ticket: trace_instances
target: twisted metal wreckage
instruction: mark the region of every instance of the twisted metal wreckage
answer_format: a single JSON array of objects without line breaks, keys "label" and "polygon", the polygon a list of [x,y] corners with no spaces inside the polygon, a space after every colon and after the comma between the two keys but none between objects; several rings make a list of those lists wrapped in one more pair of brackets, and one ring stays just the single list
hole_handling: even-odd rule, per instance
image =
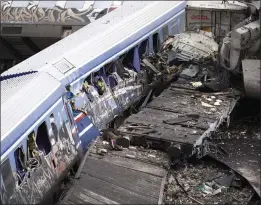
[{"label": "twisted metal wreckage", "polygon": [[[127,119],[126,129],[124,126],[119,129],[122,133],[128,133],[133,130],[141,136],[145,133],[153,133],[151,134],[146,134],[146,138],[164,139],[173,143],[178,142],[182,144],[189,144],[192,150],[186,155],[189,156],[196,154],[200,157],[205,155],[207,151],[207,140],[210,136],[210,133],[216,130],[222,122],[227,121],[229,126],[229,116],[241,94],[233,89],[227,89],[227,92],[223,92],[224,88],[228,88],[228,74],[215,66],[216,57],[218,52],[218,46],[215,42],[213,37],[204,31],[197,32],[187,32],[170,37],[164,44],[162,50],[162,55],[148,61],[144,58],[143,62],[148,68],[154,71],[167,72],[171,85],[165,90],[159,96],[146,106],[146,108],[139,113],[131,116]],[[218,93],[207,92],[203,93],[198,90],[208,88],[217,91],[222,91]],[[166,117],[170,119],[158,123],[158,119]],[[150,120],[144,121],[147,116],[153,116]],[[148,114],[153,111],[153,115]],[[129,129],[127,125],[132,125]]]},{"label": "twisted metal wreckage", "polygon": [[[230,115],[239,99],[244,95],[230,86],[230,72],[219,66],[218,51],[218,45],[210,33],[199,30],[200,31],[189,31],[170,37],[164,42],[162,47],[155,57],[143,58],[141,64],[147,72],[138,75],[125,67],[125,74],[130,81],[121,81],[117,75],[124,75],[124,73],[115,72],[108,81],[113,89],[113,96],[104,81],[100,83],[104,86],[102,98],[98,96],[98,92],[92,92],[95,88],[91,85],[94,79],[90,78],[85,81],[88,88],[87,92],[92,94],[94,98],[88,100],[92,103],[92,99],[98,103],[88,105],[87,114],[96,127],[106,128],[108,126],[103,122],[107,122],[114,118],[115,99],[120,100],[119,104],[123,110],[131,104],[126,99],[130,98],[133,99],[141,95],[142,89],[151,90],[140,107],[140,112],[132,115],[123,122],[119,116],[119,123],[114,123],[116,127],[114,131],[116,135],[130,138],[131,143],[136,146],[141,145],[166,150],[169,155],[172,159],[189,158],[195,155],[199,158],[207,155],[212,147],[211,134],[217,130],[224,122],[229,126],[230,119]],[[59,156],[67,155],[69,164],[70,158],[74,153],[74,150],[61,149]],[[77,97],[72,103],[72,108],[80,109],[81,102],[76,100],[83,100]],[[28,189],[23,188],[16,199],[21,199]],[[255,190],[260,196],[260,182],[254,185]],[[24,178],[24,186],[27,186],[26,181],[26,177],[34,177],[38,173],[31,173]],[[38,171],[48,173],[48,164]],[[32,202],[36,202],[38,197],[36,193],[31,193],[33,197]],[[36,189],[42,181],[36,177],[35,184]],[[149,86],[143,88],[142,83],[149,80]],[[42,173],[42,175],[53,180],[53,176],[46,175]],[[48,190],[48,184],[42,188]],[[68,142],[62,143],[67,147]],[[88,169],[92,165],[87,163]],[[254,31],[261,32],[258,29]],[[155,99],[151,100],[155,95]]]},{"label": "twisted metal wreckage", "polygon": [[[219,53],[218,46],[210,32],[199,31],[188,31],[168,38],[164,43],[156,56],[142,59],[141,64],[148,72],[148,79],[160,79],[150,84],[151,90],[139,108],[139,112],[130,116],[117,124],[113,130],[104,130],[103,137],[97,139],[83,161],[76,175],[76,179],[73,186],[60,203],[89,203],[97,200],[106,203],[122,203],[129,199],[131,203],[163,203],[164,184],[167,180],[167,171],[160,166],[165,163],[169,163],[166,157],[155,150],[165,150],[172,162],[193,157],[201,158],[212,153],[214,148],[216,153],[226,152],[212,141],[212,134],[225,123],[228,128],[230,124],[230,116],[239,99],[245,94],[231,86],[229,71],[219,66],[218,57]],[[120,187],[127,189],[123,191],[116,187],[122,177],[120,170],[131,178],[139,175],[136,171],[152,175],[155,181],[153,185],[145,183],[141,184],[134,179],[126,184],[120,181]],[[141,197],[134,194],[133,190],[137,185],[141,191],[149,189],[151,194],[144,193]],[[260,183],[248,181],[260,196]],[[109,170],[117,169],[117,177],[114,171],[106,173],[100,171],[101,163]],[[116,186],[112,189],[118,189],[117,194],[107,188],[102,187],[100,179],[108,186]],[[126,147],[122,152],[108,151],[112,148],[122,150],[121,146]],[[160,188],[160,193],[152,188],[155,184]],[[126,190],[132,195],[131,199],[124,194]],[[189,196],[192,201],[201,204],[199,201]],[[234,170],[247,179],[247,177],[236,169]],[[145,150],[141,147],[153,148]],[[150,194],[157,196],[153,198]]]}]

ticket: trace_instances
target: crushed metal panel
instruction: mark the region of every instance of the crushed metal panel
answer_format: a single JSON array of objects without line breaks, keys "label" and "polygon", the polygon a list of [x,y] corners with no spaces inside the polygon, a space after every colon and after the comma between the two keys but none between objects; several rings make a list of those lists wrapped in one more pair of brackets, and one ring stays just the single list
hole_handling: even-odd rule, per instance
[{"label": "crushed metal panel", "polygon": [[65,74],[66,73],[72,69],[75,68],[74,65],[73,65],[68,61],[65,59],[63,59],[57,62],[58,63],[53,64],[54,67],[58,69],[61,73]]},{"label": "crushed metal panel", "polygon": [[166,44],[164,45],[164,49],[166,49],[170,46],[172,46],[172,49],[167,51],[169,61],[170,61],[176,58],[182,61],[193,61],[196,63],[207,63],[209,60],[212,64],[216,59],[216,58],[218,51],[218,45],[214,40],[212,33],[205,32],[200,30],[201,31],[196,32],[194,31],[190,31],[178,34],[174,36],[174,38],[168,40]]}]

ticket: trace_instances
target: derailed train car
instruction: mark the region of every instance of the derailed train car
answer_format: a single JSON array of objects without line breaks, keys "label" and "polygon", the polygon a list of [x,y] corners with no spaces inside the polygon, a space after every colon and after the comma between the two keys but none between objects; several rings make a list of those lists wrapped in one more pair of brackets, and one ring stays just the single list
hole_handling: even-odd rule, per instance
[{"label": "derailed train car", "polygon": [[106,127],[113,119],[146,94],[151,80],[146,77],[150,72],[140,65],[140,61],[144,56],[153,55],[159,50],[159,45],[170,35],[184,31],[185,20],[184,15],[185,1],[175,1],[173,2],[127,2],[120,8],[76,32],[12,68],[1,75],[1,131],[1,202],[5,204],[21,203],[28,204],[40,203],[51,197],[59,183],[87,149],[93,138],[99,135],[99,130]]}]

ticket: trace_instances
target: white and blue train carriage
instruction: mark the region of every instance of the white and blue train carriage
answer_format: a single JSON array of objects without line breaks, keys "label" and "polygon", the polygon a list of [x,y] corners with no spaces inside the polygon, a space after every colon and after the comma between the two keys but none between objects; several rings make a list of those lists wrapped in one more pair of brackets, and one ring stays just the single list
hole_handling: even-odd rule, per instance
[{"label": "white and blue train carriage", "polygon": [[[159,49],[160,44],[170,35],[182,32],[185,28],[185,1],[171,1],[149,2],[125,2],[123,6],[90,24],[1,74],[1,159],[1,197],[2,203],[17,203],[32,204],[40,202],[47,196],[72,165],[77,158],[95,136],[99,135],[99,129],[103,128],[117,116],[135,102],[140,99],[146,90],[147,80],[147,70],[140,65],[141,59],[146,56],[155,54]],[[71,109],[70,104],[65,97],[67,85],[71,85],[71,91],[74,95],[76,110]],[[102,94],[97,86],[97,78],[103,82],[104,88]],[[80,112],[76,109],[85,111]]]},{"label": "white and blue train carriage", "polygon": [[[61,83],[47,73],[37,72],[23,74],[1,78],[1,200],[3,204],[33,204],[41,202],[46,197],[53,192],[53,188],[62,180],[68,171],[81,157],[82,149],[79,138],[81,130],[76,129],[76,125],[73,117],[73,113],[70,105],[63,97],[65,90]],[[81,138],[82,141],[90,142],[92,135],[99,135],[98,129]],[[83,123],[85,116],[80,116],[77,123]],[[90,127],[94,128],[91,123],[85,127]]]},{"label": "white and blue train carriage", "polygon": [[[64,86],[71,85],[71,90],[74,94],[78,94],[75,100],[77,108],[85,111],[96,127],[103,128],[117,116],[142,97],[144,93],[144,83],[140,83],[140,79],[146,80],[146,70],[139,65],[142,57],[156,53],[159,49],[160,44],[170,35],[182,32],[185,28],[185,11],[186,1],[162,1],[158,2],[146,1],[140,1],[138,2],[125,2],[123,6],[81,29],[5,72],[4,75],[22,72],[40,70],[48,73],[60,81]],[[95,79],[98,75],[106,85],[104,94],[98,94]],[[89,85],[89,93],[83,92],[82,88],[85,80]]]}]

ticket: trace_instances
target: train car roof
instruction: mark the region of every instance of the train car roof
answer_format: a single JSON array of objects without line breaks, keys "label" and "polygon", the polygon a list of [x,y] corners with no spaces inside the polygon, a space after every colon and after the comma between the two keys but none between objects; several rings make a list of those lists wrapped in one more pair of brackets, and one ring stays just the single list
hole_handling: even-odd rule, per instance
[{"label": "train car roof", "polygon": [[61,82],[62,84],[66,85],[74,81],[83,75],[89,72],[94,68],[104,63],[118,53],[132,45],[133,43],[144,36],[155,29],[167,20],[182,11],[186,6],[186,1],[159,1],[161,2],[143,1],[129,2],[127,1],[119,8],[88,25],[40,52],[24,61],[18,64],[2,74],[3,75],[8,75],[21,72],[39,70],[43,70],[49,73]]},{"label": "train car roof", "polygon": [[32,73],[26,75],[14,76],[9,77],[9,79],[1,79],[1,160],[3,154],[15,143],[19,141],[19,139],[28,129],[31,126],[54,104],[64,92],[65,90],[64,86],[58,81],[49,74],[40,72]]}]

